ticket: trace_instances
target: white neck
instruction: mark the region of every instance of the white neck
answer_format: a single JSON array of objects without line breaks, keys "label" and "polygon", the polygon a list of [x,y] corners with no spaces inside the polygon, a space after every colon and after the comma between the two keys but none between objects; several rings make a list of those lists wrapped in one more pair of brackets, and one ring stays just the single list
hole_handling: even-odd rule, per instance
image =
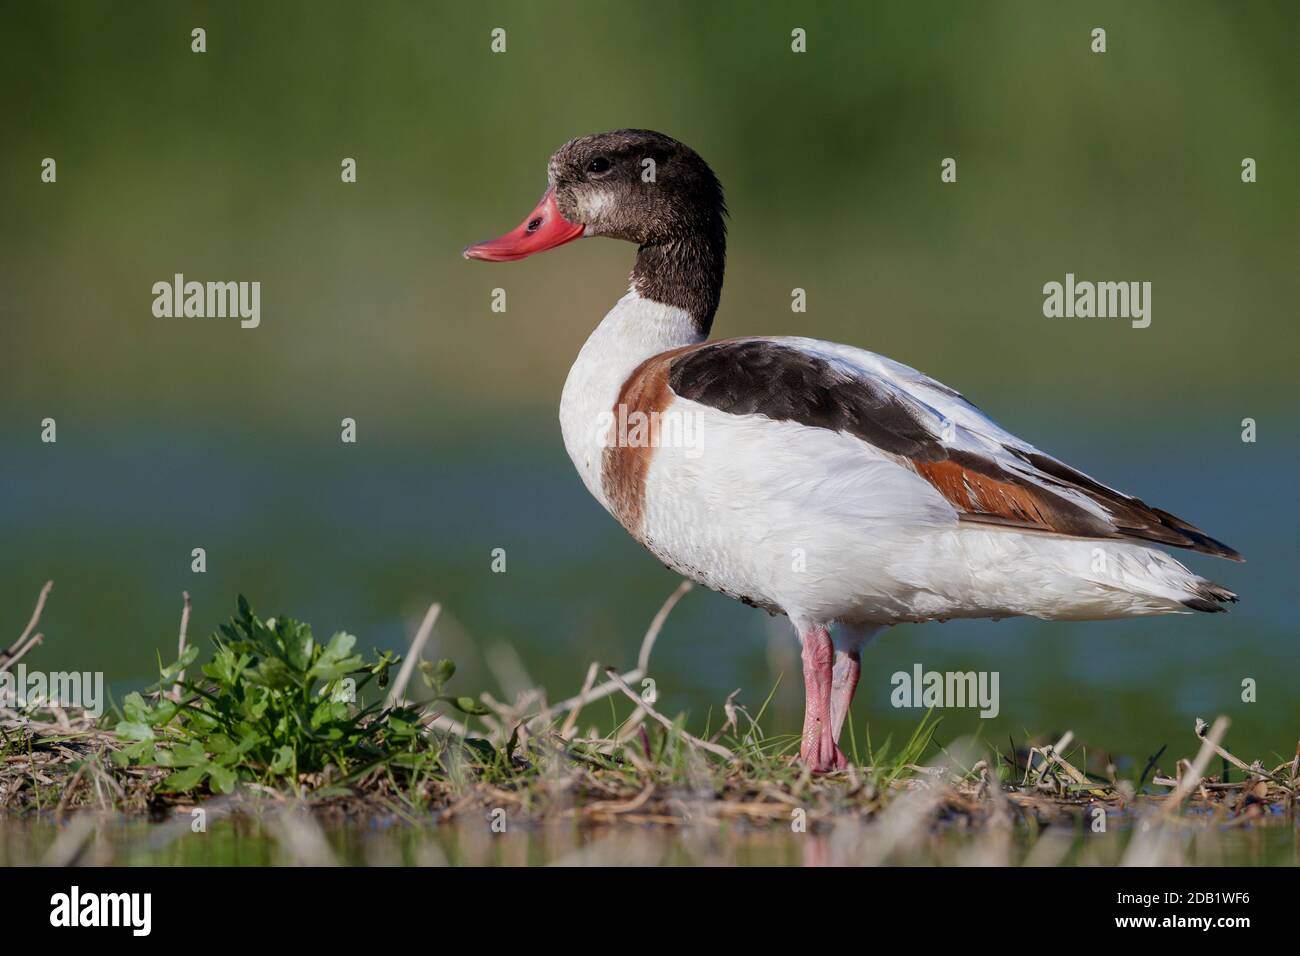
[{"label": "white neck", "polygon": [[637,367],[648,358],[667,350],[704,341],[689,313],[682,309],[642,298],[632,289],[618,301],[596,328],[583,346],[565,382],[560,405],[560,419],[565,446],[588,489],[603,505],[607,504],[601,485],[601,464],[604,445],[604,433],[601,416],[612,412],[623,384]]}]

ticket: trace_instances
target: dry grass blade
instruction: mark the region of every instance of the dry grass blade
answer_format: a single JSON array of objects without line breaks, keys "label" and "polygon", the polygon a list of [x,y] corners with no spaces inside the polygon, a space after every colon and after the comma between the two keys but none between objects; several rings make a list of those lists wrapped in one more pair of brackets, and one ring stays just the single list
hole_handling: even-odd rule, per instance
[{"label": "dry grass blade", "polygon": [[[653,647],[669,615],[681,598],[693,588],[690,581],[683,580],[667,599],[656,614],[644,635],[638,657],[637,667],[620,675],[621,680],[628,683],[639,680],[646,676]],[[611,680],[595,687],[584,687],[582,692],[550,707],[533,718],[529,723],[540,721],[545,724],[552,716],[564,713],[574,714],[590,704],[611,695],[620,689],[615,681]],[[566,726],[571,724],[566,718]]]},{"label": "dry grass blade", "polygon": [[1173,814],[1180,808],[1182,803],[1196,788],[1200,782],[1209,763],[1212,758],[1230,723],[1226,716],[1219,716],[1202,740],[1202,746],[1187,772],[1183,774],[1174,792],[1169,795],[1162,808],[1164,814]]},{"label": "dry grass blade", "polygon": [[[189,594],[186,590],[183,594],[183,605],[178,638],[178,660],[182,658],[186,649],[188,628],[191,611],[191,599]],[[186,672],[182,669],[178,673],[174,684],[170,692],[170,698],[175,701],[180,701],[182,685]]]},{"label": "dry grass blade", "polygon": [[[1045,762],[1038,775],[1039,779],[1053,768],[1060,768],[1073,783],[1094,793],[1104,793],[1107,787],[1091,780],[1064,757],[1063,752],[1072,741],[1074,736],[1072,731],[1066,731],[1056,743],[1043,748],[1031,748],[1031,765],[1032,763],[1032,754],[1036,752],[1044,758]],[[1030,774],[1027,766],[1026,783]]]},{"label": "dry grass blade", "polygon": [[727,760],[734,758],[732,751],[721,745],[697,738],[683,730],[677,730],[673,722],[658,712],[630,687],[617,673],[615,668],[606,668],[606,673],[619,689],[651,717],[668,729],[677,731],[683,739],[694,746],[708,751]]},{"label": "dry grass blade", "polygon": [[559,735],[564,739],[570,739],[574,733],[580,712],[585,707],[590,692],[595,683],[599,670],[599,664],[593,661],[590,665],[581,689],[575,700],[575,704],[569,711],[559,731]]},{"label": "dry grass blade", "polygon": [[665,601],[653,619],[643,638],[642,646],[638,655],[638,669],[645,673],[648,669],[651,652],[661,630],[669,615],[676,605],[693,587],[692,582],[684,579]]},{"label": "dry grass blade", "polygon": [[618,815],[637,811],[644,807],[655,792],[655,785],[650,783],[635,797],[629,801],[596,801],[589,804],[584,808],[587,812]]},{"label": "dry grass blade", "polygon": [[406,688],[441,612],[441,603],[433,603],[429,607],[412,641],[387,700],[387,706],[394,707],[402,700]]}]

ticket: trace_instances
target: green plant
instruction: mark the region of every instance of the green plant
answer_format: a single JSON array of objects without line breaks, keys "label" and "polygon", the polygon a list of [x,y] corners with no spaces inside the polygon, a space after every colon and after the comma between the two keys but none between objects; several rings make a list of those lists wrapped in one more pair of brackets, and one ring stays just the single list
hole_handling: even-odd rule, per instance
[{"label": "green plant", "polygon": [[421,676],[426,685],[434,691],[434,702],[448,702],[462,713],[481,716],[490,713],[486,707],[469,696],[451,696],[443,693],[444,686],[455,673],[455,665],[451,660],[443,659],[435,663],[427,661],[420,662]]},{"label": "green plant", "polygon": [[[382,699],[365,706],[361,693],[373,682],[381,690],[387,686],[389,669],[400,660],[387,651],[369,662],[354,652],[356,637],[339,631],[324,645],[314,638],[310,625],[287,617],[260,619],[241,595],[237,614],[214,635],[215,656],[200,669],[206,680],[176,680],[198,657],[198,648],[190,645],[173,665],[160,666],[160,679],[151,700],[136,692],[126,697],[116,734],[132,742],[113,756],[119,764],[154,765],[173,769],[160,785],[167,792],[188,792],[206,782],[214,792],[231,792],[240,780],[268,783],[287,781],[296,786],[301,774],[321,774],[334,767],[333,778],[346,778],[375,766],[427,771],[439,767],[439,747],[429,739],[422,722],[425,706],[386,707]],[[470,714],[483,712],[471,697],[454,698],[440,693],[455,670],[450,660],[422,666],[426,681],[444,700]],[[181,692],[168,696],[173,685]]]}]

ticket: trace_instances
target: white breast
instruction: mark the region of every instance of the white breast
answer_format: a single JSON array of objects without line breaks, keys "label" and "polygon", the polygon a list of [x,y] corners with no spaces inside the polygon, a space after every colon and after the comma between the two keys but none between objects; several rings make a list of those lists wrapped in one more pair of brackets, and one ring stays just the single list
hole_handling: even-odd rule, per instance
[{"label": "white breast", "polygon": [[623,385],[634,370],[647,359],[661,352],[703,341],[689,314],[685,310],[643,299],[632,290],[619,300],[593,332],[581,350],[565,382],[560,403],[560,421],[565,447],[590,493],[608,510],[609,506],[602,487],[601,470],[603,451],[608,438],[607,425]]}]

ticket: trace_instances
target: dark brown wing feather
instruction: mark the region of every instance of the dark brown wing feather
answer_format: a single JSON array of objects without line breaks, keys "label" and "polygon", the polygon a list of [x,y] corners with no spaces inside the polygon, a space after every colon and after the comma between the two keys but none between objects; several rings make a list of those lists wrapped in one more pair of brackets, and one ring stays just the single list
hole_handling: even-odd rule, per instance
[{"label": "dark brown wing feather", "polygon": [[[998,451],[978,451],[947,445],[932,427],[943,416],[894,383],[777,339],[747,338],[720,341],[678,351],[668,360],[667,383],[675,395],[733,414],[760,414],[769,418],[848,433],[893,456],[927,481],[959,511],[962,520],[1023,528],[1077,537],[1141,539],[1236,560],[1242,555],[1187,522],[1108,487],[1057,460],[1029,447],[1000,443]],[[944,392],[964,402],[955,392]]]}]

